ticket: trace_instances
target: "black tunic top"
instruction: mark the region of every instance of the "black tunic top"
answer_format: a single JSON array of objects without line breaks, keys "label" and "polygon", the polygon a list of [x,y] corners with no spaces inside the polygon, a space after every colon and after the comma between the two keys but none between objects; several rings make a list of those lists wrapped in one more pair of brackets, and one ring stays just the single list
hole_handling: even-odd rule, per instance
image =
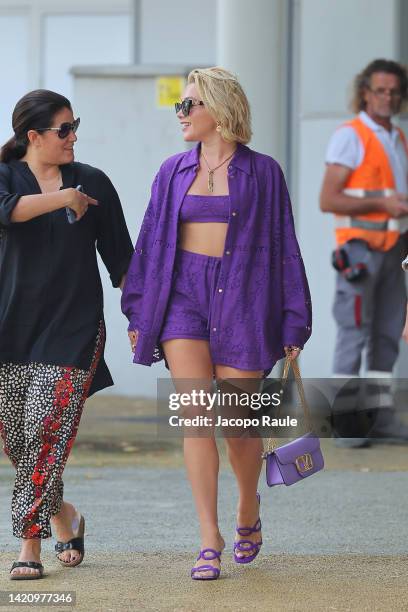
[{"label": "black tunic top", "polygon": [[[119,198],[110,180],[102,171],[85,164],[75,162],[60,167],[64,188],[82,185],[85,193],[98,200],[99,206],[90,205],[86,214],[77,222],[69,225],[65,208],[41,215],[26,222],[11,223],[11,214],[21,196],[42,193],[38,183],[26,162],[13,161],[7,164],[0,162],[0,362],[19,363],[35,362],[89,369],[95,345],[99,322],[103,320],[103,294],[96,253],[97,248],[109,273],[113,286],[117,288],[129,265],[133,250]],[[112,385],[113,381],[102,355],[93,382],[90,393]]]}]

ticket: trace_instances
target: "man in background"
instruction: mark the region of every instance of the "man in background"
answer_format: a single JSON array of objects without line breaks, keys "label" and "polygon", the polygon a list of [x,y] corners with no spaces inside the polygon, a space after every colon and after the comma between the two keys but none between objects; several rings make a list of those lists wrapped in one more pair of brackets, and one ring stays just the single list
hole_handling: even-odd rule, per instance
[{"label": "man in background", "polygon": [[[369,435],[372,441],[380,439],[408,441],[408,429],[397,420],[393,407],[390,387],[392,371],[398,355],[399,343],[404,325],[407,301],[404,275],[400,261],[406,254],[404,233],[408,227],[408,146],[403,132],[393,124],[392,117],[400,112],[408,97],[408,83],[407,72],[403,66],[391,60],[377,59],[369,64],[355,79],[353,104],[354,118],[338,128],[331,138],[326,155],[326,169],[320,197],[320,210],[335,214],[336,249],[333,255],[333,265],[337,270],[336,291],[333,309],[337,330],[333,369],[334,377],[352,379],[359,376],[363,351],[365,350],[366,377],[376,379],[377,384],[367,386],[365,409],[374,409],[375,418]],[[370,440],[364,437],[343,438],[338,441],[338,445],[353,447],[370,445]],[[343,399],[350,404],[353,388],[352,380],[348,385]],[[353,394],[357,397],[358,381]]]}]

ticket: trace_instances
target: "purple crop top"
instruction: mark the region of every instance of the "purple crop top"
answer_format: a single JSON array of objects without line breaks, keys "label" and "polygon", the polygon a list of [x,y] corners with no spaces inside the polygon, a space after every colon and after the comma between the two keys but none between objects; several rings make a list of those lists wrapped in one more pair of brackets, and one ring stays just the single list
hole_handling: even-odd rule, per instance
[{"label": "purple crop top", "polygon": [[229,195],[211,196],[187,194],[184,199],[180,210],[179,217],[180,222],[221,222],[228,223],[229,219],[230,200]]}]

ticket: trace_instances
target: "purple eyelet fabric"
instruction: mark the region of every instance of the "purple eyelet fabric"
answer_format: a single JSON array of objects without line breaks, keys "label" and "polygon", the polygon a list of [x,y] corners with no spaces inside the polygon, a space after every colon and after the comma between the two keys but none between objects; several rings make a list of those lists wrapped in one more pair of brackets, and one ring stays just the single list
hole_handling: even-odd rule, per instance
[{"label": "purple eyelet fabric", "polygon": [[230,205],[229,200],[229,196],[205,196],[201,195],[187,194],[184,199],[179,214],[179,223],[190,222],[221,222],[228,223],[229,219],[229,211]]},{"label": "purple eyelet fabric", "polygon": [[[275,160],[239,144],[228,168],[229,204],[229,222],[212,307],[209,339],[211,352],[228,365],[228,360],[237,358],[243,369],[261,369],[269,373],[278,359],[285,357],[284,346],[293,345],[302,348],[311,335],[312,317],[311,299],[303,262],[296,237],[290,200],[282,170]],[[195,149],[171,157],[163,163],[153,182],[151,197],[140,231],[122,295],[122,309],[129,321],[129,330],[139,331],[133,362],[149,366],[164,358],[160,337],[174,281],[180,208],[197,172],[200,149],[199,143]],[[245,338],[236,333],[237,329],[245,329]]]}]

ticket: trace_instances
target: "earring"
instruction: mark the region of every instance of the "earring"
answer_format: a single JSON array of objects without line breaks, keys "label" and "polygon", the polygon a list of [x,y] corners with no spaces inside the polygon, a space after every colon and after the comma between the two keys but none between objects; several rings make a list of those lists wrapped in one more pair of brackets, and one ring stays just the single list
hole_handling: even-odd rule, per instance
[{"label": "earring", "polygon": [[221,132],[221,124],[219,123],[217,123],[216,127],[216,131],[219,132]]}]

